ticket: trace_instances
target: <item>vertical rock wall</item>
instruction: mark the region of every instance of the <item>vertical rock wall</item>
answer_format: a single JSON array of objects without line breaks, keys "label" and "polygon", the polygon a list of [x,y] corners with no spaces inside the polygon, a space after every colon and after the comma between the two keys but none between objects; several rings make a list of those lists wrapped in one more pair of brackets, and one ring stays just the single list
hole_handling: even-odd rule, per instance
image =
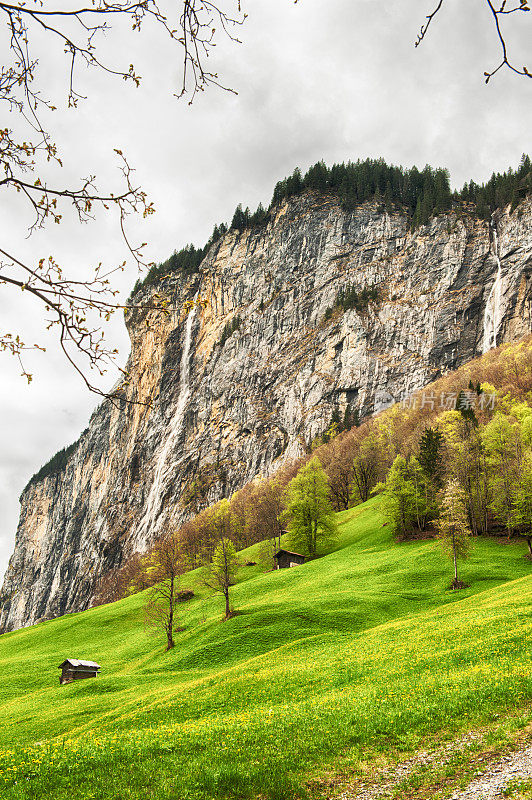
[{"label": "vertical rock wall", "polygon": [[[532,207],[527,200],[513,215],[507,210],[495,215],[497,242],[488,222],[448,213],[412,233],[405,215],[384,213],[373,203],[352,212],[343,212],[333,198],[308,193],[284,203],[266,228],[229,233],[211,249],[196,275],[174,275],[155,288],[170,300],[169,315],[144,309],[155,287],[141,289],[125,319],[131,337],[130,382],[125,401],[100,405],[64,470],[26,488],[21,499],[21,516],[13,553],[0,598],[0,630],[4,631],[89,607],[100,576],[152,542],[169,519],[177,525],[191,513],[186,505],[187,490],[198,475],[205,477],[207,503],[228,495],[257,475],[267,475],[285,460],[299,455],[310,441],[327,427],[335,408],[358,410],[361,417],[371,414],[479,354],[485,341],[486,309],[500,263],[496,316],[498,343],[519,338],[531,331]],[[378,288],[381,299],[364,309],[326,315],[341,288]],[[238,315],[241,326],[221,345],[222,330]],[[195,298],[200,303],[187,313],[185,303]]]}]

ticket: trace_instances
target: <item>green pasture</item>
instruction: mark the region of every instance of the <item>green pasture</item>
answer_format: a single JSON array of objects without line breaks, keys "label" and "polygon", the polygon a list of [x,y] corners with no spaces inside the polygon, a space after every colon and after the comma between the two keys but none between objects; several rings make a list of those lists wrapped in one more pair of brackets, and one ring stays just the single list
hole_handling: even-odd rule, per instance
[{"label": "green pasture", "polygon": [[[476,538],[470,560],[462,564],[462,577],[470,587],[460,592],[449,591],[451,567],[432,540],[394,544],[375,499],[339,515],[341,538],[335,551],[294,569],[266,573],[260,566],[242,567],[232,596],[236,616],[222,623],[223,602],[203,588],[198,570],[187,575],[183,585],[194,590],[196,597],[183,605],[174,651],[164,652],[164,638],[143,626],[143,594],[0,637],[0,789],[2,798],[71,798],[74,792],[85,800],[205,800],[209,798],[259,798],[282,800],[313,795],[308,781],[323,770],[350,763],[363,753],[413,748],[428,735],[466,729],[525,703],[532,695],[530,636],[532,621],[532,563],[524,558],[526,545]],[[59,687],[57,665],[68,656],[96,660],[103,666],[99,678]],[[258,545],[243,552],[241,561],[257,560]]]}]

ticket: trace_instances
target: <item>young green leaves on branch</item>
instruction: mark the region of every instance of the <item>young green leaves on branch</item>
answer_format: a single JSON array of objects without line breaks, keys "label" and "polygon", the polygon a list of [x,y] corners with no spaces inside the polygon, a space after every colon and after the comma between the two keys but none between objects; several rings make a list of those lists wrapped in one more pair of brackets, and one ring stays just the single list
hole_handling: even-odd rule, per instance
[{"label": "young green leaves on branch", "polygon": [[222,594],[225,600],[225,619],[229,619],[232,614],[230,602],[230,589],[236,581],[236,573],[239,563],[235,546],[230,536],[236,533],[235,527],[238,523],[231,509],[229,501],[225,499],[219,503],[207,512],[206,528],[210,536],[210,540],[215,542],[215,546],[211,556],[207,555],[204,560],[204,569],[203,580],[206,586],[210,588],[216,593]]},{"label": "young green leaves on branch", "polygon": [[144,572],[153,584],[149,590],[145,610],[147,623],[163,631],[166,637],[166,650],[170,650],[176,645],[173,637],[178,596],[179,582],[182,576],[189,568],[188,561],[184,555],[180,539],[177,531],[172,531],[155,544],[148,557],[142,562]]}]

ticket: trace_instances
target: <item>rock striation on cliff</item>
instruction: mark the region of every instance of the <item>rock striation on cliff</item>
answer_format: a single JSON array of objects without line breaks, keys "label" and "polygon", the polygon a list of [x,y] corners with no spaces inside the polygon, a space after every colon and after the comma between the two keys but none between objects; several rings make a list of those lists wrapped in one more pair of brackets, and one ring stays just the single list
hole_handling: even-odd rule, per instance
[{"label": "rock striation on cliff", "polygon": [[[374,413],[492,346],[531,332],[532,203],[527,199],[511,214],[509,208],[496,212],[491,223],[451,212],[412,232],[406,214],[387,212],[372,202],[347,213],[332,196],[307,192],[278,206],[266,227],[229,232],[212,247],[195,275],[173,274],[156,287],[146,286],[137,293],[125,317],[131,340],[130,381],[124,396],[138,403],[105,401],[96,411],[63,470],[27,486],[21,498],[21,513],[15,547],[0,596],[0,632],[89,607],[101,576],[145,548],[169,525],[178,525],[193,513],[188,502],[192,483],[201,475],[205,505],[227,496],[258,475],[268,475],[285,460],[296,457],[328,426],[334,411],[357,410],[361,417]],[[378,288],[379,300],[371,300],[365,308],[327,313],[342,288]],[[143,307],[155,291],[165,294],[170,310],[167,315]]]}]

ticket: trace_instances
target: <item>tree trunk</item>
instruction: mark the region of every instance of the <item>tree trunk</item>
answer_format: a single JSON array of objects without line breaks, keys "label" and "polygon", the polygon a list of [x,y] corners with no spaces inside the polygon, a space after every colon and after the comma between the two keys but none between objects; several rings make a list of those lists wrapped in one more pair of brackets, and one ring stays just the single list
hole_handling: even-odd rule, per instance
[{"label": "tree trunk", "polygon": [[228,586],[224,589],[225,603],[225,619],[228,619],[231,615],[229,599],[229,588]]},{"label": "tree trunk", "polygon": [[532,557],[532,540],[531,542],[532,537],[528,536],[527,538],[527,542],[529,551],[529,553]]},{"label": "tree trunk", "polygon": [[454,579],[455,587],[458,582],[458,577],[457,560],[456,549],[455,536],[453,532],[452,540],[453,548],[454,570]]},{"label": "tree trunk", "polygon": [[166,627],[167,639],[167,651],[171,649],[176,645],[173,639],[173,628],[174,606],[174,577],[170,577],[170,589],[169,606],[168,623]]}]

